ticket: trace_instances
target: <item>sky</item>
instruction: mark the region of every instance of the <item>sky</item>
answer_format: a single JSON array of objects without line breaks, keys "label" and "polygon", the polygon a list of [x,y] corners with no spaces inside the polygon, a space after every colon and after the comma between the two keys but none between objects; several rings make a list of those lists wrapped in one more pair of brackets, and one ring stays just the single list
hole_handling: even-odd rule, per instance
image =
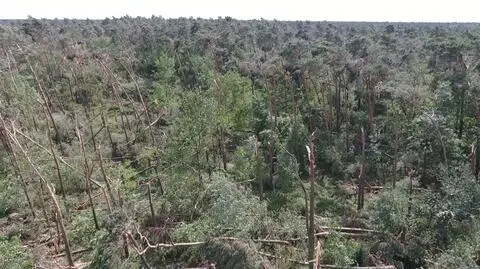
[{"label": "sky", "polygon": [[36,18],[54,18],[101,19],[128,15],[132,17],[141,16],[145,17],[160,16],[166,18],[189,17],[215,18],[228,16],[238,19],[275,19],[279,20],[352,21],[429,22],[480,22],[480,1],[476,0],[384,0],[292,0],[286,1],[238,0],[234,1],[222,0],[121,0],[0,0],[0,19],[25,19],[29,15]]}]

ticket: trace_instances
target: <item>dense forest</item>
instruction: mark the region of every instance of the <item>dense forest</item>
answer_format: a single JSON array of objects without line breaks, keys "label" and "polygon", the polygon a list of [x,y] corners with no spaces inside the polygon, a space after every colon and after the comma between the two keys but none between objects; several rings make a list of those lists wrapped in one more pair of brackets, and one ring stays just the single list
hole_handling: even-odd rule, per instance
[{"label": "dense forest", "polygon": [[98,20],[54,20],[36,19],[0,21],[0,268],[398,268],[480,268],[480,24],[328,22],[215,19],[180,18],[176,19],[127,17]]}]

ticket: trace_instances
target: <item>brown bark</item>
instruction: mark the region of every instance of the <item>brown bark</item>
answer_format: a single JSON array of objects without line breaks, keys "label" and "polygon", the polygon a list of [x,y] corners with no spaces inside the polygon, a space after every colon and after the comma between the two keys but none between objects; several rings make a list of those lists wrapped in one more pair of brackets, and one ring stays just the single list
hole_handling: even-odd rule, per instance
[{"label": "brown bark", "polygon": [[69,243],[66,230],[63,222],[63,218],[61,210],[58,202],[55,196],[55,194],[50,184],[42,175],[30,158],[26,150],[22,146],[20,142],[13,136],[10,133],[10,137],[12,140],[23,153],[28,162],[36,174],[45,185],[47,187],[48,193],[52,200],[53,201],[58,224],[61,232],[61,235],[65,245],[65,251],[67,258],[68,263],[70,267],[74,268],[75,266],[72,257]]},{"label": "brown bark", "polygon": [[147,183],[148,195],[149,205],[150,209],[151,217],[153,221],[157,221],[155,219],[155,211],[153,205],[151,193],[150,183],[151,182]]},{"label": "brown bark", "polygon": [[358,181],[358,193],[357,210],[359,211],[363,209],[364,205],[364,198],[365,178],[365,134],[363,126],[361,129],[361,148],[362,146],[361,152],[361,156],[360,171]]},{"label": "brown bark", "polygon": [[[48,120],[46,120],[47,124],[47,133],[51,154],[53,157],[55,165],[57,176],[59,180],[61,195],[62,193],[62,197],[67,214],[69,213],[69,208],[67,204],[66,195],[63,180],[61,173],[59,162],[57,156],[57,155],[54,150],[54,147],[53,142],[51,136],[50,126],[48,122]],[[44,113],[47,114],[46,108],[44,106]]]},{"label": "brown bark", "polygon": [[91,186],[90,175],[91,175],[89,166],[85,151],[85,147],[82,135],[77,124],[76,129],[76,130],[80,145],[80,147],[84,160],[84,175],[86,192],[88,196],[91,209],[95,227],[98,231],[100,229],[99,226],[93,201],[91,191]]},{"label": "brown bark", "polygon": [[314,221],[315,211],[315,164],[314,141],[314,137],[313,133],[310,137],[309,145],[306,147],[308,156],[309,164],[310,191],[309,200],[309,205],[308,212],[309,210],[308,223],[308,252],[309,268],[314,269],[314,265],[313,261],[315,253],[315,225]]},{"label": "brown bark", "polygon": [[7,133],[6,127],[7,128],[6,124],[1,115],[0,114],[0,118],[2,125],[0,128],[0,139],[4,145],[5,149],[11,156],[10,160],[16,177],[20,179],[20,182],[30,210],[34,219],[36,216],[31,200],[30,196],[28,192],[27,183],[22,173],[18,163],[16,154],[13,148],[12,142]]}]

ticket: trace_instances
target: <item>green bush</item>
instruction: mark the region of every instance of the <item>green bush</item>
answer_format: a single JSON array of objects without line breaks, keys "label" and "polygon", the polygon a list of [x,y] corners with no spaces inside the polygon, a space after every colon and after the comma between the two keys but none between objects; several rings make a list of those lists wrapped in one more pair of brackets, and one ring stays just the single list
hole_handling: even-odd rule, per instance
[{"label": "green bush", "polygon": [[96,231],[91,211],[89,209],[88,211],[84,211],[74,216],[71,222],[71,224],[68,230],[69,236],[69,240],[70,238],[72,244],[78,244],[84,246],[90,246],[90,241],[94,238]]},{"label": "green bush", "polygon": [[339,266],[346,266],[350,265],[355,264],[357,255],[358,251],[359,253],[360,246],[358,243],[351,240],[347,240],[340,235],[336,233],[332,232],[327,238],[324,243],[322,247],[323,252],[322,257],[323,263],[328,264],[333,264]]},{"label": "green bush", "polygon": [[34,268],[34,262],[32,254],[20,245],[19,237],[13,237],[8,240],[6,239],[0,238],[0,268],[18,269],[23,268]]},{"label": "green bush", "polygon": [[0,218],[6,217],[13,211],[21,207],[21,198],[22,200],[20,188],[16,183],[14,178],[9,176],[5,177],[0,176]]},{"label": "green bush", "polygon": [[391,189],[386,189],[380,193],[379,197],[369,209],[372,223],[374,227],[382,231],[389,231],[387,232],[397,233],[405,227],[408,208],[408,196],[406,187],[398,186],[397,188]]},{"label": "green bush", "polygon": [[206,189],[202,200],[198,202],[198,207],[201,207],[202,216],[192,223],[180,226],[175,232],[176,236],[185,240],[201,240],[222,235],[228,236],[249,237],[262,231],[262,225],[268,216],[266,203],[260,201],[259,198],[253,195],[250,190],[244,188],[240,185],[236,184],[224,174],[218,173],[212,176],[212,180],[206,184]]},{"label": "green bush", "polygon": [[472,242],[469,240],[462,239],[457,241],[452,249],[447,250],[441,253],[441,254],[435,262],[435,268],[441,269],[454,268],[463,269],[480,268],[477,263],[479,262],[480,258],[480,250],[478,242]]}]

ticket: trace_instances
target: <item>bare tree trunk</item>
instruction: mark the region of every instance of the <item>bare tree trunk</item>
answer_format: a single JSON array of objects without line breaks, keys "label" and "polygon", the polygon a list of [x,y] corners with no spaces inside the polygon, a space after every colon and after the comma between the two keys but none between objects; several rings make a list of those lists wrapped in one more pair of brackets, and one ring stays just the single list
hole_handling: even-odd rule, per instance
[{"label": "bare tree trunk", "polygon": [[365,177],[365,134],[363,126],[361,129],[361,142],[362,150],[359,179],[358,182],[358,193],[357,210],[360,211],[363,209],[364,205],[364,197]]},{"label": "bare tree trunk", "polygon": [[103,157],[100,149],[96,149],[97,155],[99,158],[99,164],[102,176],[105,182],[110,199],[112,202],[115,207],[116,202],[115,201],[115,200],[110,183],[110,181],[106,175],[105,169],[103,163]]},{"label": "bare tree trunk", "polygon": [[347,85],[345,85],[344,92],[345,96],[344,99],[345,113],[344,111],[345,130],[345,149],[347,154],[349,153],[350,145],[349,137],[350,119],[350,109],[349,94],[349,90]]},{"label": "bare tree trunk", "polygon": [[151,182],[147,183],[148,195],[149,205],[150,209],[151,217],[154,222],[156,222],[155,215],[155,213],[152,200],[151,191],[150,183]]},{"label": "bare tree trunk", "polygon": [[111,212],[111,207],[110,200],[105,190],[106,189],[102,187],[101,189],[105,199],[107,205],[107,209],[110,214]]},{"label": "bare tree trunk", "polygon": [[218,142],[218,148],[220,152],[220,155],[222,160],[222,164],[223,170],[227,171],[227,157],[225,147],[225,142],[224,144],[225,139],[224,136],[224,132],[223,127],[220,127],[218,131],[220,134],[220,135],[217,142]]},{"label": "bare tree trunk", "polygon": [[398,179],[397,173],[398,155],[398,145],[399,141],[398,136],[398,129],[396,121],[394,124],[394,156],[392,170],[393,168],[393,179],[392,184],[394,188],[396,186],[396,182]]},{"label": "bare tree trunk", "polygon": [[[53,143],[51,135],[50,126],[47,119],[46,121],[47,125],[47,133],[49,144],[50,150],[53,157],[57,174],[58,180],[59,178],[60,189],[62,196],[62,200],[63,200],[66,212],[69,213],[69,208],[67,203],[65,190],[60,168],[58,158],[57,160],[57,155],[55,152]],[[44,111],[46,117],[47,112],[45,106],[48,104],[44,104]]]},{"label": "bare tree trunk", "polygon": [[119,204],[120,208],[124,209],[123,208],[123,200],[121,192],[121,189],[119,188],[117,188],[117,192]]},{"label": "bare tree trunk", "polygon": [[90,205],[91,206],[92,214],[95,226],[95,227],[98,231],[100,229],[96,215],[95,209],[91,193],[90,171],[87,158],[86,156],[84,143],[83,138],[77,124],[76,129],[77,135],[79,139],[81,150],[84,160],[84,172],[85,184],[86,192],[88,196]]},{"label": "bare tree trunk", "polygon": [[403,228],[403,231],[401,237],[402,242],[405,242],[406,239],[405,236],[407,233],[408,225],[411,216],[413,197],[413,179],[415,170],[411,169],[408,174],[409,180],[409,185],[408,204],[406,217],[406,221],[407,225],[406,224]]},{"label": "bare tree trunk", "polygon": [[[27,57],[27,61],[30,69],[34,77],[37,84],[37,89],[40,95],[43,102],[44,102],[43,106],[47,113],[46,113],[52,124],[53,128],[55,132],[55,140],[58,144],[60,140],[61,139],[60,134],[56,125],[55,121],[54,121],[51,109],[50,110],[51,102],[50,98],[48,95],[44,90],[42,86],[42,84],[38,78],[32,66]],[[66,154],[63,152],[62,150],[62,154]],[[48,119],[46,119],[47,121],[48,123]]]},{"label": "bare tree trunk", "polygon": [[322,245],[320,241],[317,241],[316,253],[315,262],[315,269],[321,269],[321,264],[320,262],[322,249]]},{"label": "bare tree trunk", "polygon": [[[157,160],[155,160],[155,165],[153,165],[153,167],[155,174],[157,180],[156,180],[160,190],[160,194],[163,195],[164,195],[164,190],[162,182],[160,176],[158,172],[157,164]],[[149,162],[149,166],[152,166],[151,161],[150,159]],[[208,159],[207,157],[207,163],[209,164]],[[209,178],[211,175],[211,174],[210,175],[209,173]],[[210,166],[208,168],[211,169]],[[209,170],[210,172],[210,173],[212,172]]]},{"label": "bare tree trunk", "polygon": [[310,137],[309,145],[306,146],[308,155],[309,165],[310,190],[309,201],[309,205],[308,212],[309,210],[308,219],[308,257],[309,269],[314,269],[314,263],[313,261],[315,257],[315,225],[314,221],[315,211],[315,160],[314,145],[313,140],[314,138],[313,133]]},{"label": "bare tree trunk", "polygon": [[[20,142],[11,134],[8,134],[12,140],[23,153],[25,157],[34,171],[40,179],[42,183],[44,183],[47,188],[49,194],[54,204],[57,220],[65,246],[65,251],[67,258],[68,263],[71,268],[75,267],[72,257],[69,243],[66,230],[63,221],[62,213],[58,202],[55,196],[55,194],[50,184],[42,175],[30,158],[26,150],[22,146]],[[43,196],[42,199],[43,201]]]},{"label": "bare tree trunk", "polygon": [[274,163],[274,141],[273,136],[276,125],[277,118],[276,111],[275,99],[273,95],[272,89],[274,86],[274,81],[271,77],[270,82],[267,86],[268,96],[268,105],[269,119],[268,117],[269,127],[271,132],[268,138],[268,153],[269,177],[269,181],[274,187],[274,180],[273,175],[275,170]]},{"label": "bare tree trunk", "polygon": [[[142,105],[143,110],[147,120],[147,123],[150,124],[152,123],[147,103],[145,102],[141,93],[140,88],[133,74],[130,70],[130,69],[126,67],[123,63],[120,62],[120,63],[128,73],[130,77],[134,83],[138,95]],[[152,145],[155,146],[155,137],[152,128],[149,128],[150,135],[152,140]]]},{"label": "bare tree trunk", "polygon": [[268,146],[269,164],[269,183],[272,184],[273,189],[275,189],[274,178],[274,154],[273,139],[269,139],[271,140],[268,142]]},{"label": "bare tree trunk", "polygon": [[[117,91],[116,91],[114,83],[110,83],[114,102],[120,111],[121,127],[123,131],[125,137],[125,141],[128,142],[129,140],[127,130],[131,131],[131,128],[128,119],[125,115],[123,108],[119,100],[119,97]],[[111,71],[108,68],[103,62],[99,60],[99,62],[101,65],[105,76],[108,76],[109,71],[111,75]],[[112,141],[109,131],[109,139]],[[102,121],[104,121],[103,116],[103,111],[102,114]]]},{"label": "bare tree trunk", "polygon": [[342,101],[341,94],[341,87],[342,83],[341,76],[340,74],[334,74],[335,94],[335,105],[336,121],[336,125],[335,130],[338,134],[340,131],[342,118],[341,115],[341,99]]},{"label": "bare tree trunk", "polygon": [[442,137],[442,135],[438,127],[437,123],[434,118],[426,113],[424,114],[430,119],[432,124],[433,124],[438,136],[438,138],[441,144],[442,148],[444,163],[447,167],[448,166],[448,162],[446,150],[446,147]]},{"label": "bare tree trunk", "polygon": [[[215,56],[215,59],[213,60],[214,64],[214,83],[217,93],[217,111],[219,112],[223,111],[220,109],[225,109],[225,103],[220,80],[218,74],[218,61]],[[225,140],[224,127],[220,126],[217,131],[219,135],[217,143],[218,143],[218,149],[219,149],[222,160],[223,169],[226,171],[227,169],[227,158],[225,146]]]},{"label": "bare tree trunk", "polygon": [[256,135],[255,146],[255,159],[256,179],[259,185],[260,191],[260,198],[262,201],[264,194],[264,187],[263,176],[261,172],[260,154],[259,149],[259,143],[258,138]]},{"label": "bare tree trunk", "polygon": [[207,171],[209,179],[210,180],[211,180],[212,174],[212,168],[210,164],[210,160],[209,151],[208,148],[205,152],[206,163],[207,167]]},{"label": "bare tree trunk", "polygon": [[[19,178],[21,183],[24,194],[28,203],[29,208],[34,219],[36,216],[31,200],[28,190],[26,181],[22,174],[18,163],[16,154],[13,148],[13,146],[9,137],[6,133],[0,132],[2,137],[6,140],[4,142],[7,148],[7,152],[11,154],[11,156],[10,160],[12,165],[14,169],[14,172],[17,178]],[[6,132],[6,125],[3,119],[0,114],[0,118],[2,121],[2,127],[5,132]]]},{"label": "bare tree trunk", "polygon": [[46,223],[49,223],[49,219],[48,214],[46,208],[44,196],[45,190],[44,183],[40,178],[39,182],[40,186],[40,203],[42,210]]},{"label": "bare tree trunk", "polygon": [[110,144],[111,146],[113,143],[113,141],[110,130],[107,124],[106,123],[103,111],[102,109],[101,114],[101,119],[103,127],[105,127],[105,129],[106,129]]},{"label": "bare tree trunk", "polygon": [[128,238],[126,234],[124,234],[126,233],[122,234],[123,241],[123,245],[125,258],[128,258],[129,256],[128,242]]}]

